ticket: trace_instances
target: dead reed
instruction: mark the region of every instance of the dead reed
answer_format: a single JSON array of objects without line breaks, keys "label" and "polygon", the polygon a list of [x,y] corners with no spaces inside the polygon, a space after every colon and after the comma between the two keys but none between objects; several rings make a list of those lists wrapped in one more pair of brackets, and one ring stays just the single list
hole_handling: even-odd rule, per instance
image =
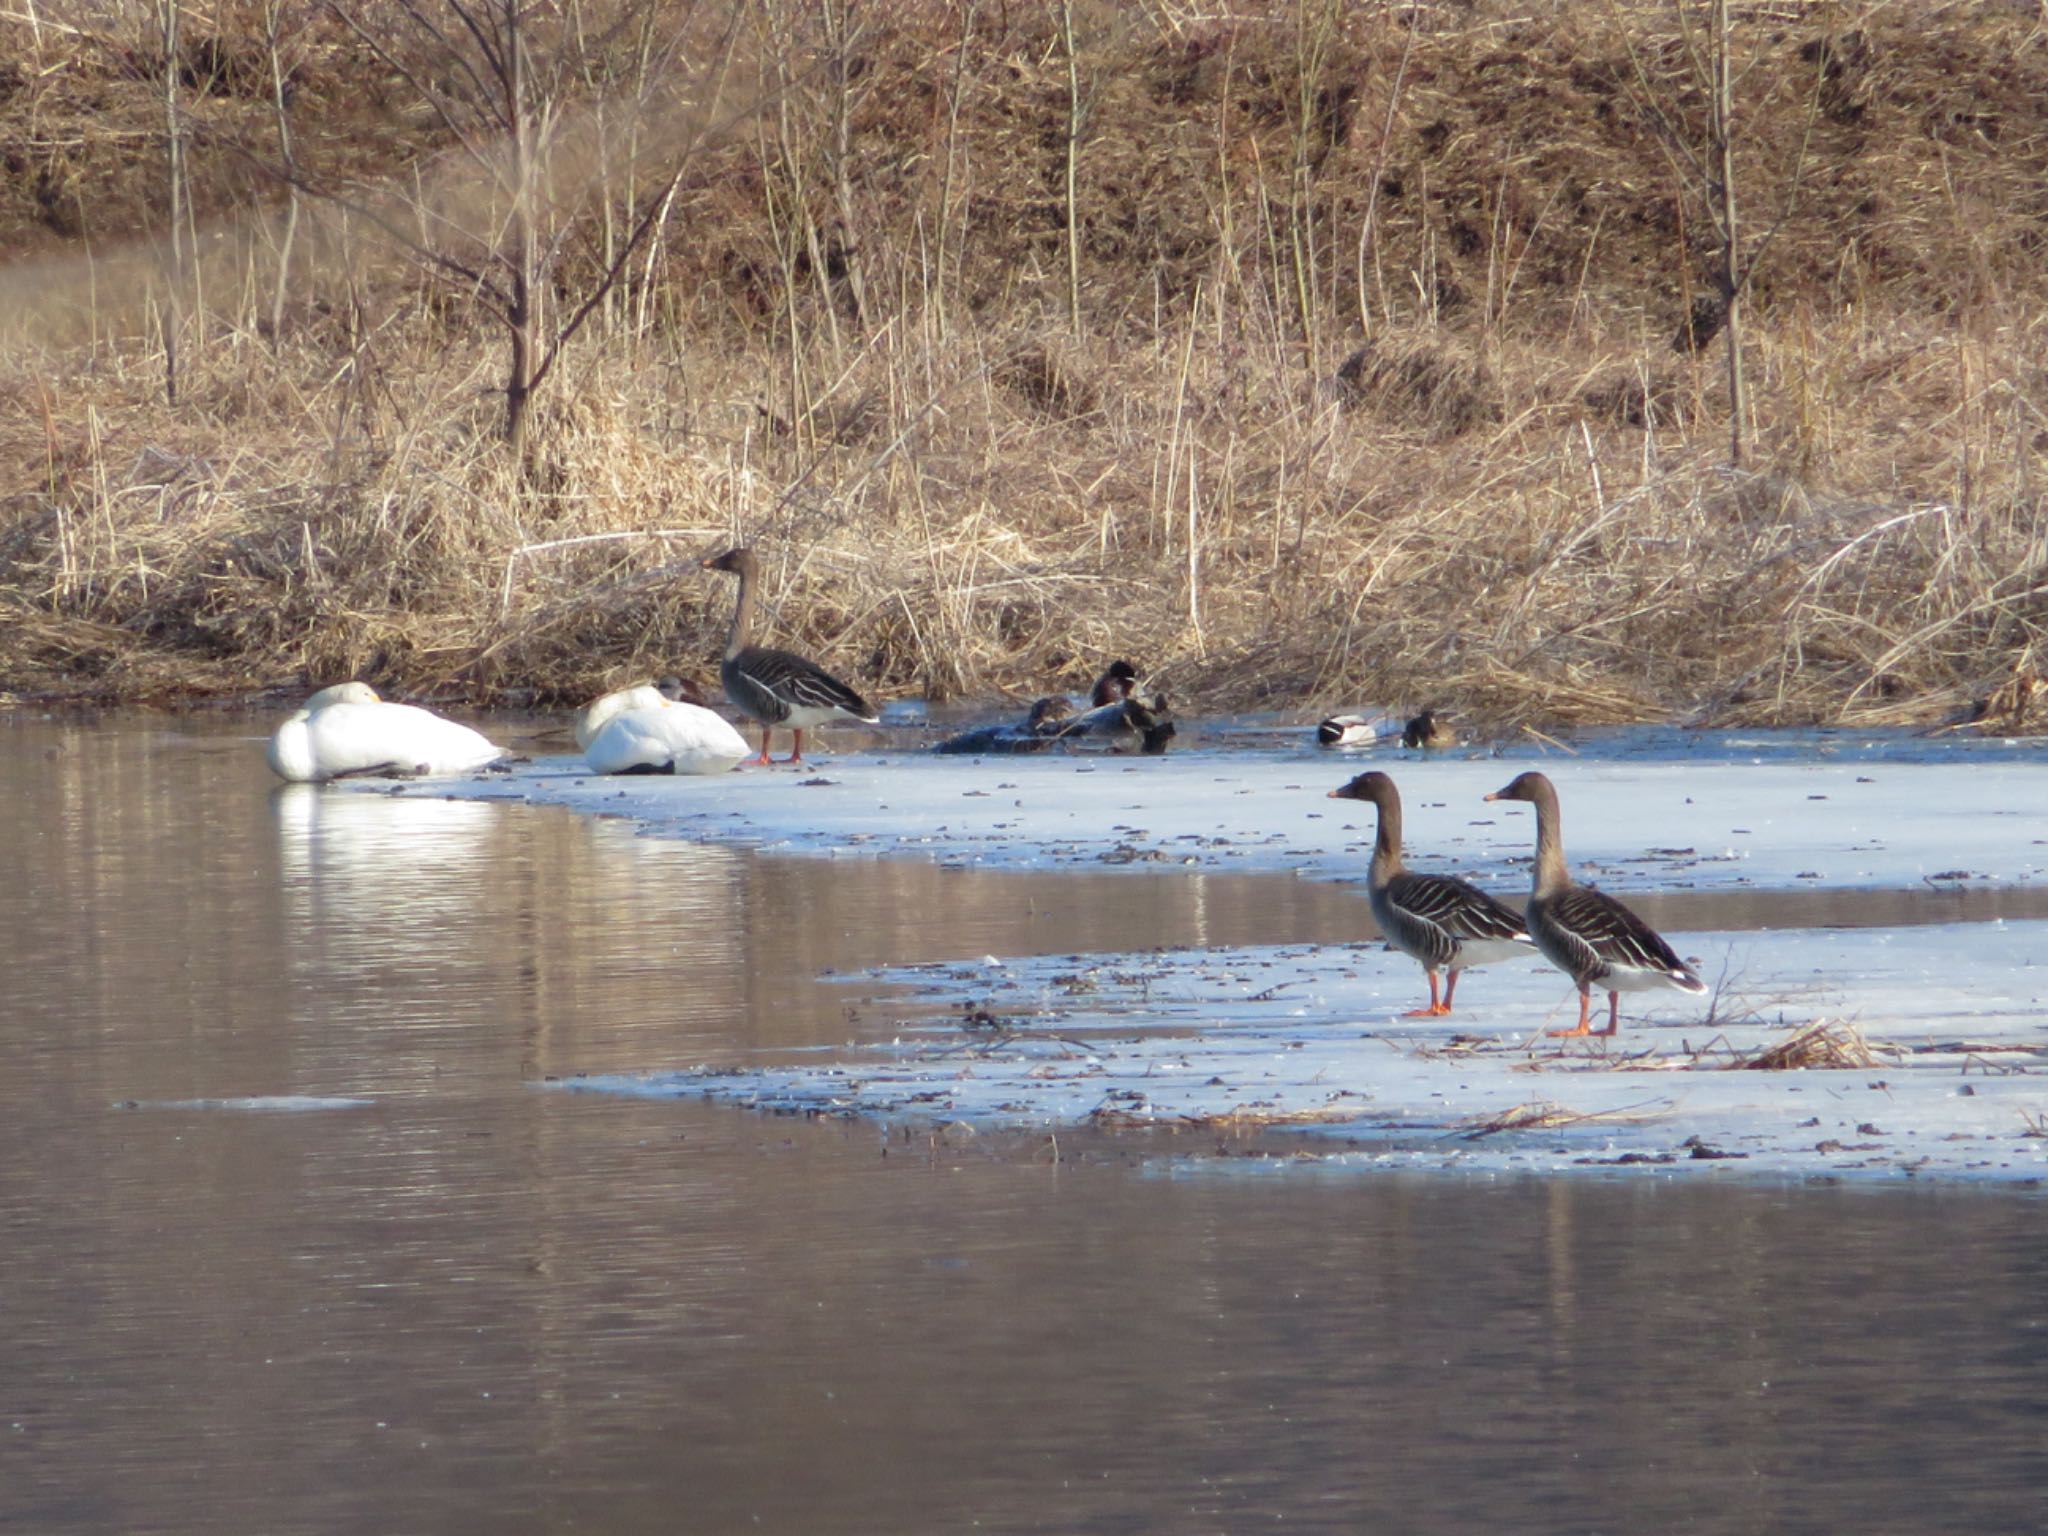
[{"label": "dead reed", "polygon": [[1880,1064],[1879,1050],[1871,1046],[1857,1027],[1845,1021],[1823,1019],[1795,1028],[1775,1043],[1726,1063],[1733,1070],[1783,1071],[1869,1068]]},{"label": "dead reed", "polygon": [[[2048,60],[2027,16],[1988,0],[1848,17],[1803,6],[1746,23],[1741,179],[1760,231],[1747,340],[1754,452],[1728,467],[1725,394],[1711,351],[1672,350],[1702,291],[1703,230],[1643,92],[1660,92],[1679,131],[1698,118],[1666,7],[1582,3],[1426,8],[1080,6],[1064,40],[1043,8],[898,7],[854,37],[824,32],[816,7],[733,0],[755,112],[697,143],[651,247],[540,395],[523,466],[500,443],[502,341],[456,293],[421,277],[350,219],[309,205],[294,257],[257,203],[266,103],[248,71],[254,9],[223,7],[208,33],[225,64],[188,84],[197,264],[177,296],[145,248],[161,177],[146,27],[90,33],[0,18],[0,37],[35,68],[0,79],[0,147],[38,170],[0,197],[0,243],[40,259],[0,274],[15,308],[0,372],[0,675],[7,690],[135,697],[231,693],[358,674],[399,690],[546,702],[672,666],[707,672],[729,599],[693,562],[736,537],[765,549],[778,632],[883,694],[1027,693],[1085,682],[1105,654],[1131,655],[1183,707],[1443,702],[1488,726],[1640,720],[1937,722],[2017,676],[2048,623],[2048,385],[2038,366],[2047,313]],[[304,122],[357,182],[455,175],[429,122],[341,36],[310,23],[291,61]],[[572,295],[658,179],[621,148],[562,219],[559,291]],[[581,121],[624,106],[577,83],[557,103]],[[164,402],[165,335],[178,336],[179,403]]]}]

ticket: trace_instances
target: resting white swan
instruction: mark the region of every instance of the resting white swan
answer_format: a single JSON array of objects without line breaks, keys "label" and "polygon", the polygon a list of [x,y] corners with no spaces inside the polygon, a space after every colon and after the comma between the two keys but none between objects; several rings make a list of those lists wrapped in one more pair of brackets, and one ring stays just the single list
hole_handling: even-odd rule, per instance
[{"label": "resting white swan", "polygon": [[640,684],[609,692],[585,707],[577,716],[574,733],[578,748],[586,751],[604,724],[615,716],[633,710],[661,708],[680,696],[680,679],[664,678],[661,684]]},{"label": "resting white swan", "polygon": [[[752,751],[735,727],[711,710],[685,702],[671,702],[655,693],[655,705],[627,708],[609,715],[586,742],[585,759],[594,771],[602,774],[633,773],[713,774],[729,771]],[[651,688],[621,691],[654,693]]]},{"label": "resting white swan", "polygon": [[398,776],[452,774],[480,767],[503,755],[503,751],[475,730],[414,706],[384,702],[367,683],[351,682],[320,689],[279,727],[268,744],[267,756],[274,773],[291,782],[317,782],[342,777],[384,774]]}]

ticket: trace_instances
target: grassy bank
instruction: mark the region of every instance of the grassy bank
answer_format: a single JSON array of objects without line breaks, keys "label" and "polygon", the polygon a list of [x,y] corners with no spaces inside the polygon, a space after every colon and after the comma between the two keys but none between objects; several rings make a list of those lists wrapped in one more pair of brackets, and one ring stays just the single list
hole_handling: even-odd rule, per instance
[{"label": "grassy bank", "polygon": [[[18,171],[1,206],[0,673],[8,690],[129,698],[218,694],[362,675],[393,691],[545,702],[674,665],[707,676],[731,597],[695,560],[739,536],[765,550],[778,632],[882,696],[1033,692],[1129,654],[1176,698],[1204,707],[1451,703],[1496,720],[1932,721],[2029,666],[2048,614],[2048,40],[2029,6],[1736,6],[1733,161],[1745,235],[1743,459],[1734,464],[1724,339],[1709,332],[1719,243],[1699,162],[1710,135],[1699,6],[1243,4],[1230,11],[1102,5],[836,7],[729,5],[551,12],[534,51],[558,65],[546,317],[569,316],[640,218],[652,232],[535,396],[523,467],[503,442],[505,330],[376,229],[381,219],[439,254],[502,250],[491,164],[421,102],[391,13],[305,19],[270,71],[260,8],[185,13],[185,48],[214,40],[178,78],[192,257],[171,277],[161,41],[141,13],[62,29],[0,19],[0,152]],[[301,198],[286,270],[274,103],[281,80],[302,180],[355,202]]]}]

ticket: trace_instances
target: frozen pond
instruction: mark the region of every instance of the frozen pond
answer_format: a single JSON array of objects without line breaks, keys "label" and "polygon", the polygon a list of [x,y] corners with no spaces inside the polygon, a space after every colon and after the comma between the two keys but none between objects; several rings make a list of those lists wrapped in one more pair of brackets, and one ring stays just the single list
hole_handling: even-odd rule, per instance
[{"label": "frozen pond", "polygon": [[[637,823],[426,795],[274,790],[245,721],[42,719],[0,715],[0,959],[9,989],[0,1017],[0,1530],[42,1533],[711,1532],[1347,1530],[2030,1531],[2040,1529],[2040,1197],[1948,1181],[1683,1178],[1656,1166],[1547,1175],[1375,1172],[1270,1157],[1288,1138],[1226,1137],[1231,1157],[1184,1159],[1197,1140],[1084,1125],[1052,1137],[1040,1126],[764,1114],[706,1101],[550,1089],[586,1075],[637,1081],[702,1065],[889,1058],[1001,974],[1021,1013],[1084,955],[1119,1008],[1118,957],[1143,957],[1221,1018],[1270,1004],[1198,995],[1358,939],[1365,903],[1342,881],[1147,864],[994,874],[939,858],[787,858],[641,832]],[[1345,1029],[1385,1031],[1419,977],[1374,949],[1337,950],[1359,987]],[[1499,968],[1472,976],[1472,1006],[1547,1018],[1559,984]],[[1900,943],[1941,914],[1891,893],[1860,907]],[[715,790],[800,807],[825,795],[786,773]],[[1655,1007],[1624,1022],[1624,1047],[1690,1031]],[[2013,883],[1933,900],[2012,904],[2007,924],[2038,922]],[[1753,928],[1741,890],[1709,893],[1716,932]],[[1580,858],[1598,850],[1594,829],[1567,790],[1567,838]],[[1321,811],[1328,765],[1308,764],[1296,809]],[[820,765],[843,785],[870,765],[851,756]]]},{"label": "frozen pond", "polygon": [[[1236,734],[1159,759],[1075,755],[979,759],[876,752],[707,780],[605,780],[550,756],[453,792],[558,804],[631,820],[659,837],[1004,870],[1131,868],[1245,872],[1361,884],[1376,822],[1372,808],[1325,794],[1364,765],[1385,766],[1403,787],[1411,864],[1468,876],[1519,905],[1526,892],[1532,820],[1523,808],[1482,799],[1524,766],[1548,768],[1564,793],[1566,846],[1580,875],[1627,897],[1679,939],[1712,995],[1632,994],[1629,1026],[1613,1041],[1551,1042],[1545,1032],[1573,1021],[1570,983],[1537,957],[1469,973],[1454,1019],[1403,1019],[1424,997],[1420,970],[1406,958],[1304,929],[1257,949],[1207,934],[1178,954],[1123,951],[1105,936],[1038,962],[1004,950],[920,974],[874,969],[925,1003],[885,1045],[774,1057],[712,1058],[679,1071],[577,1074],[576,1088],[655,1097],[697,1093],[759,1107],[1053,1132],[1091,1123],[1242,1133],[1284,1127],[1345,1166],[1554,1171],[1632,1169],[1667,1177],[1956,1178],[2032,1184],[2048,1174],[2048,879],[2048,755],[2038,743],[1881,736],[1620,733],[1512,750],[1433,753],[1317,751],[1298,732]],[[1373,932],[1361,911],[1347,940]],[[1788,1057],[1803,1070],[1756,1069]]]}]

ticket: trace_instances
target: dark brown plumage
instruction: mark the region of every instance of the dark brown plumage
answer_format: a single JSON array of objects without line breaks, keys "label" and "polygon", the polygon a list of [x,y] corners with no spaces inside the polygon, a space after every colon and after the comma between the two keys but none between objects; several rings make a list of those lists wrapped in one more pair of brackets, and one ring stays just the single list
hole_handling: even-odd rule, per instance
[{"label": "dark brown plumage", "polygon": [[773,726],[786,723],[793,731],[793,750],[786,762],[801,763],[802,737],[806,728],[841,719],[873,724],[878,717],[865,698],[808,659],[790,651],[750,644],[754,582],[759,576],[759,561],[750,549],[741,546],[702,561],[704,568],[735,573],[739,582],[737,602],[720,671],[725,693],[735,707],[762,724],[762,749],[757,764],[769,765]]},{"label": "dark brown plumage", "polygon": [[[1378,808],[1378,831],[1368,879],[1368,898],[1374,917],[1390,946],[1423,964],[1430,988],[1429,1006],[1410,1011],[1410,1018],[1449,1015],[1459,975],[1464,968],[1530,953],[1531,939],[1521,917],[1503,903],[1468,882],[1452,876],[1420,873],[1405,868],[1402,852],[1402,806],[1394,781],[1384,772],[1374,771],[1359,775],[1328,796],[1370,802]],[[1439,1002],[1439,970],[1450,973]]]},{"label": "dark brown plumage", "polygon": [[1546,959],[1572,977],[1579,993],[1580,1015],[1576,1028],[1549,1032],[1562,1037],[1597,1033],[1590,1028],[1590,991],[1596,983],[1609,993],[1610,1023],[1597,1034],[1617,1033],[1619,992],[1667,987],[1695,994],[1706,992],[1705,985],[1658,934],[1616,898],[1572,880],[1562,849],[1559,802],[1552,782],[1541,772],[1524,772],[1485,800],[1520,800],[1534,804],[1537,820],[1536,856],[1532,888],[1526,909],[1528,932]]}]

